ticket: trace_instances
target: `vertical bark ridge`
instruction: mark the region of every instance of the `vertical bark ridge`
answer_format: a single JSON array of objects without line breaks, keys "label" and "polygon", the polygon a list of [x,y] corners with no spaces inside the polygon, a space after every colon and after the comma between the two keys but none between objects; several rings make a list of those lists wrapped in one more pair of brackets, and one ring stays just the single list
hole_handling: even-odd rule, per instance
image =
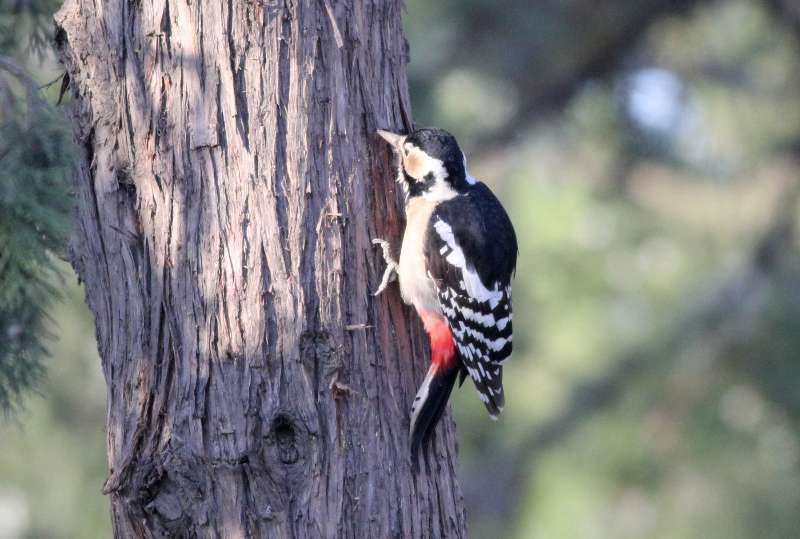
[{"label": "vertical bark ridge", "polygon": [[76,176],[79,232],[70,249],[97,323],[98,342],[108,387],[108,482],[115,533],[118,537],[461,537],[466,533],[463,506],[456,479],[454,427],[448,418],[437,432],[430,474],[411,475],[408,451],[408,410],[427,363],[424,333],[393,291],[376,301],[368,293],[380,279],[383,263],[369,241],[376,236],[398,241],[403,217],[388,150],[372,135],[377,127],[401,128],[408,100],[399,2],[206,0],[67,0],[57,16],[61,57],[72,79],[75,134],[83,145]]}]

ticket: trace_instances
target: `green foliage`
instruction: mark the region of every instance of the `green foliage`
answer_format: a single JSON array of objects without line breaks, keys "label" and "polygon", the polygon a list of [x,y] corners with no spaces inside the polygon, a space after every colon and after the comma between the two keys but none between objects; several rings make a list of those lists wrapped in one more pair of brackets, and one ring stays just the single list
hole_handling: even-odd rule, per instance
[{"label": "green foliage", "polygon": [[31,52],[42,58],[47,54],[51,47],[53,29],[52,16],[61,4],[59,0],[30,0],[26,1],[10,0],[0,0],[0,53],[15,55],[25,54]]},{"label": "green foliage", "polygon": [[71,204],[66,173],[71,159],[71,141],[60,115],[45,102],[34,80],[14,57],[30,53],[44,57],[52,24],[49,19],[57,3],[47,0],[31,2],[3,2],[0,6],[0,409],[8,411],[18,404],[23,391],[34,386],[43,373],[43,359],[46,354],[47,310],[57,294],[57,275],[52,257],[62,255],[69,227]]},{"label": "green foliage", "polygon": [[24,389],[31,387],[42,373],[42,359],[45,353],[43,339],[46,335],[47,310],[57,291],[54,282],[56,272],[52,257],[62,251],[68,230],[71,199],[67,190],[66,171],[70,161],[70,139],[62,124],[51,110],[43,104],[31,106],[27,113],[7,114],[0,126],[0,333],[3,337],[0,341],[0,408],[9,408]]},{"label": "green foliage", "polygon": [[[39,397],[30,399],[11,421],[0,421],[0,508],[15,508],[14,512],[5,511],[0,522],[0,537],[24,539],[100,539],[112,537],[108,501],[101,491],[108,472],[105,451],[105,406],[106,392],[95,340],[93,320],[85,303],[82,289],[73,278],[60,287],[63,300],[52,304],[48,311],[57,338],[49,346],[53,359],[48,362],[48,374],[38,386]],[[71,271],[66,263],[58,262],[59,271],[66,274]]]}]

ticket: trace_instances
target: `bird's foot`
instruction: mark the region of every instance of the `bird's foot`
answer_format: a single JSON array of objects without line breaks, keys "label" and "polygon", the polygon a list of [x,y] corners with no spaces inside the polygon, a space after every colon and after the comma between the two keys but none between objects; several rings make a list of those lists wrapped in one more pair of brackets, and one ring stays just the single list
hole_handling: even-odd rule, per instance
[{"label": "bird's foot", "polygon": [[391,256],[389,242],[385,240],[376,238],[372,240],[372,243],[381,247],[384,260],[387,265],[380,284],[377,290],[372,295],[376,296],[383,292],[389,284],[397,278],[397,272],[399,268],[397,261]]}]

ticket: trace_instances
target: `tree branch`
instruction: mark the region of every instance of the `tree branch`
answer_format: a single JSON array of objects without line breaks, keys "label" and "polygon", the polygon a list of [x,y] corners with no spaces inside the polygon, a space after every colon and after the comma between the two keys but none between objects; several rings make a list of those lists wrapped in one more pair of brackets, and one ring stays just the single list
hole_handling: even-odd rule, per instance
[{"label": "tree branch", "polygon": [[[514,86],[517,94],[524,97],[523,104],[507,122],[479,138],[472,153],[474,159],[488,155],[510,143],[544,116],[565,106],[587,80],[607,77],[616,71],[653,24],[669,14],[684,14],[705,0],[629,0],[600,5],[592,0],[565,3],[554,13],[545,13],[551,26],[571,28],[557,33],[545,42],[534,41],[528,50],[522,49],[519,56],[528,68],[503,74]],[[478,38],[468,33],[471,41],[458,48],[466,59],[479,53],[476,48],[483,46],[489,37]],[[552,59],[558,54],[558,62]]]}]

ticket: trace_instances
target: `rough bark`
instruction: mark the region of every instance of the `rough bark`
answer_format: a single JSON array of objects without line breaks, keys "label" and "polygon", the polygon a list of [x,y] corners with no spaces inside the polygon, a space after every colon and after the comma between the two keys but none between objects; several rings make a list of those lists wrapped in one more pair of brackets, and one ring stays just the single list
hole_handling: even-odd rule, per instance
[{"label": "rough bark", "polygon": [[369,241],[378,236],[398,241],[402,217],[388,149],[373,135],[376,127],[400,128],[408,104],[400,2],[358,0],[273,2],[253,0],[67,0],[56,17],[58,50],[71,80],[74,129],[82,149],[76,167],[77,233],[71,247],[73,264],[86,285],[87,301],[96,318],[98,343],[108,387],[108,492],[116,537],[464,537],[465,519],[456,474],[454,429],[450,418],[437,430],[431,471],[412,476],[407,438],[410,404],[427,364],[424,333],[393,290],[376,302],[368,293],[381,280],[382,260]]}]

